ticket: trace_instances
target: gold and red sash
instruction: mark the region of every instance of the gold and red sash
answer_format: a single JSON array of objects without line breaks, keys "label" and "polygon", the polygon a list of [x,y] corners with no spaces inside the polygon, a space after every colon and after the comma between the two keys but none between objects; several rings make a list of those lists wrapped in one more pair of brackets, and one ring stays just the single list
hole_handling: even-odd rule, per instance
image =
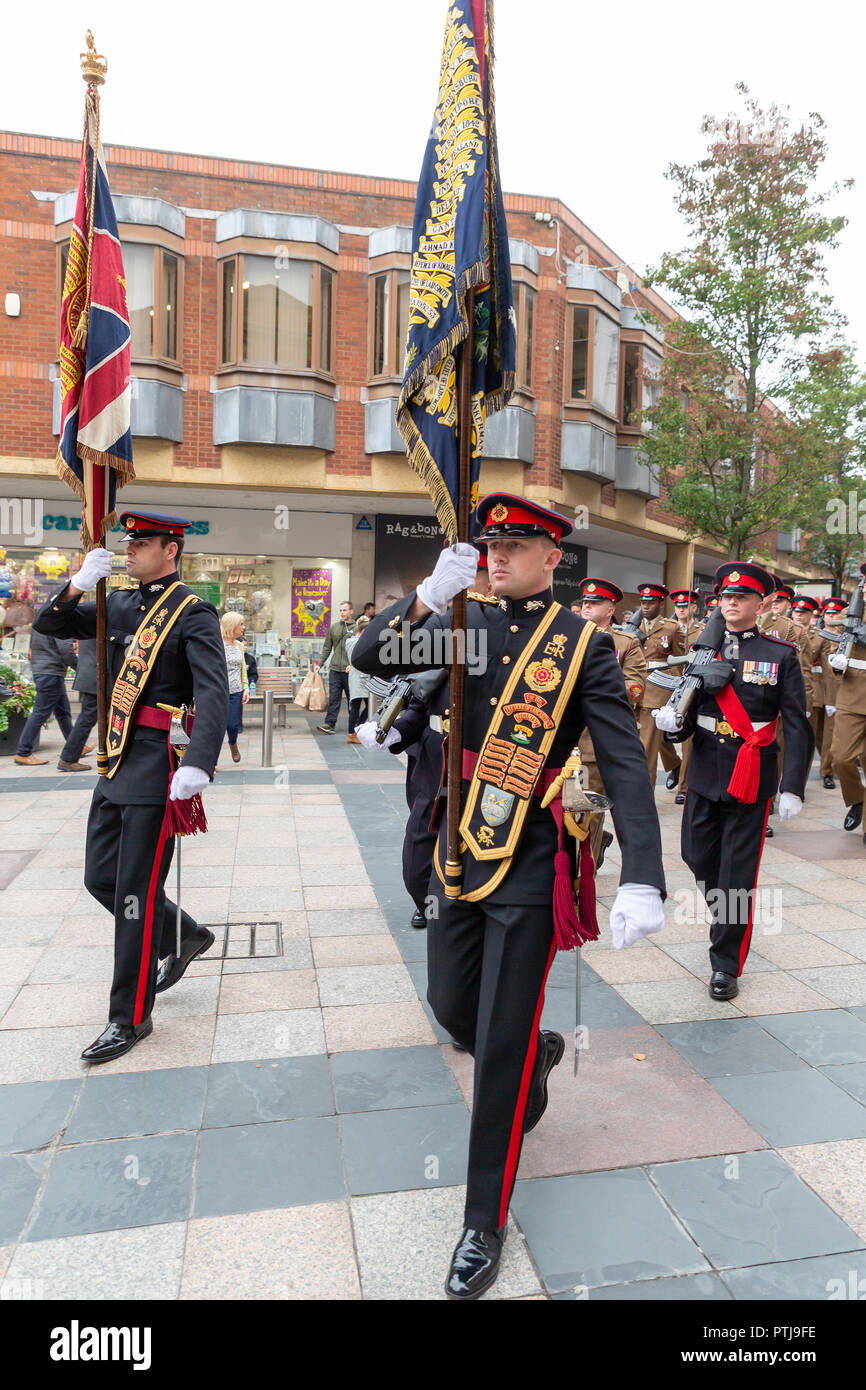
[{"label": "gold and red sash", "polygon": [[109,704],[106,748],[107,758],[106,778],[114,777],[126,751],[130,732],[134,722],[134,711],[164,641],[185,608],[200,599],[176,580],[147,612],[131,641],[122,667],[114,683]]},{"label": "gold and red sash", "polygon": [[[513,668],[494,711],[472,773],[459,833],[476,862],[494,861],[491,875],[483,885],[460,896],[470,901],[486,897],[505,876],[521,836],[531,801],[576,683],[590,637],[596,628],[590,621],[574,632],[570,623],[557,623],[563,607],[553,602],[520,655],[514,658]],[[438,875],[442,877],[437,855],[433,855]]]}]

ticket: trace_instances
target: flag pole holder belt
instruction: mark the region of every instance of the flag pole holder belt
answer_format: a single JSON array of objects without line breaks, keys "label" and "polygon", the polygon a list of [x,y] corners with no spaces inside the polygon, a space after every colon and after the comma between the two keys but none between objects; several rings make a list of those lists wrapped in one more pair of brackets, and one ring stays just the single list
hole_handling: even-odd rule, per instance
[{"label": "flag pole holder belt", "polygon": [[[720,720],[710,716],[698,715],[697,720],[698,726],[722,737],[732,737],[737,738],[741,737],[734,730],[731,724],[724,719]],[[752,724],[753,731],[757,732],[766,727],[770,723],[776,723],[772,721],[757,721]]]},{"label": "flag pole holder belt", "polygon": [[[152,728],[168,732],[171,726],[172,715],[171,710],[145,705],[136,708],[133,717],[133,723],[145,727]],[[186,728],[187,734],[191,732],[195,717],[194,713],[186,713]]]}]

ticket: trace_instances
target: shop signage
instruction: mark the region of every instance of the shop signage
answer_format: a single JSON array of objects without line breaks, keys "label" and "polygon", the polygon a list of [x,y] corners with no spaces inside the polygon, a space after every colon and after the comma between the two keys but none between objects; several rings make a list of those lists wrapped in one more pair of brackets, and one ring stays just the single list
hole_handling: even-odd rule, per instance
[{"label": "shop signage", "polygon": [[387,607],[415,587],[434,567],[442,548],[444,536],[435,517],[379,514],[376,518],[375,559],[375,601],[378,612]]},{"label": "shop signage", "polygon": [[371,531],[372,527],[371,524],[366,516],[362,516],[356,525],[355,529],[359,531]]},{"label": "shop signage", "polygon": [[332,568],[328,567],[314,569],[304,569],[294,568],[291,581],[292,599],[291,637],[325,637],[331,625]]}]

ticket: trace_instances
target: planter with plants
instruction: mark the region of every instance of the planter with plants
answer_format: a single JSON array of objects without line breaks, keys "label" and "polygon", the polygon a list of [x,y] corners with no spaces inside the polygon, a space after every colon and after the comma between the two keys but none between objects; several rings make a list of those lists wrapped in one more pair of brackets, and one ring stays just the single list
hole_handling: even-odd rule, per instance
[{"label": "planter with plants", "polygon": [[34,684],[19,677],[9,667],[0,665],[0,756],[9,756],[15,753],[23,727],[35,704],[36,692]]}]

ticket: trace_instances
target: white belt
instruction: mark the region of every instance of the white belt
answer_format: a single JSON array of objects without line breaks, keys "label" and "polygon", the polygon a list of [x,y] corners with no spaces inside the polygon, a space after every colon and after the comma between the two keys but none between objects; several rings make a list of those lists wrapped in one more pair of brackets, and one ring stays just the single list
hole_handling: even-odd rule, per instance
[{"label": "white belt", "polygon": [[429,716],[429,727],[435,731],[443,734],[443,721],[441,716],[433,714]]},{"label": "white belt", "polygon": [[813,665],[811,668],[811,672],[814,674],[821,674],[824,668],[820,665]]},{"label": "white belt", "polygon": [[[724,720],[718,720],[713,717],[699,715],[697,718],[697,724],[711,732],[715,733],[717,729],[717,724],[728,723]],[[757,732],[761,730],[771,723],[775,723],[775,721],[759,721],[752,724],[753,731]],[[741,737],[733,732],[732,726],[728,726],[731,730],[732,736]]]},{"label": "white belt", "polygon": [[858,669],[866,669],[866,660],[850,658],[847,664],[849,668]]},{"label": "white belt", "polygon": [[662,669],[667,668],[667,661],[650,661],[648,664],[648,669],[651,670]]}]

